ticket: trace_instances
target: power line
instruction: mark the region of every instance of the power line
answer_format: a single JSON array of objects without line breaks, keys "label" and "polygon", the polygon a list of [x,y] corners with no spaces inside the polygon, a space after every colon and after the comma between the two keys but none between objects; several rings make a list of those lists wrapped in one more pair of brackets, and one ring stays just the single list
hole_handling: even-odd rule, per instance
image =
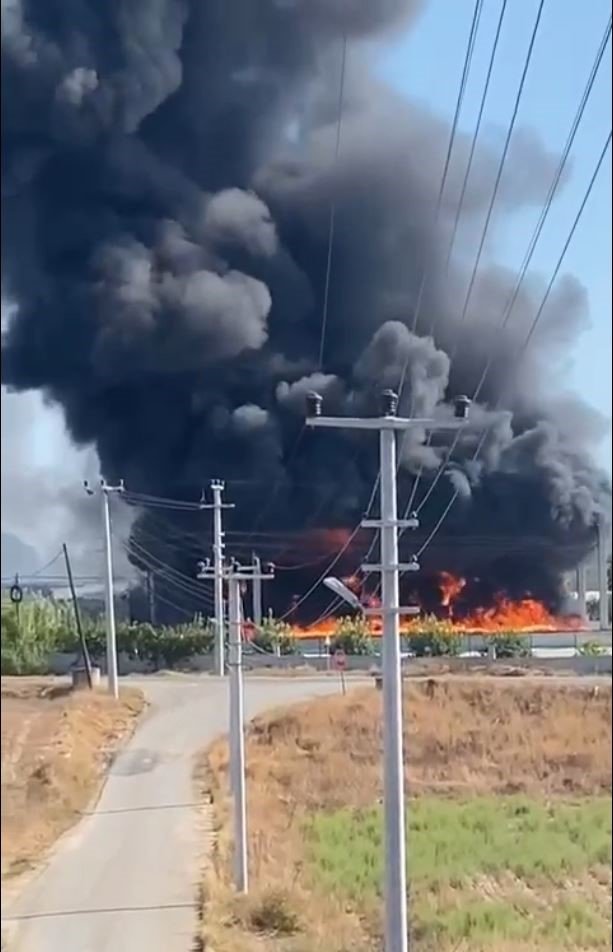
[{"label": "power line", "polygon": [[159,559],[136,541],[132,539],[125,547],[126,551],[151,570],[165,578],[179,589],[192,596],[212,603],[211,595],[204,587],[200,587],[196,581]]},{"label": "power line", "polygon": [[[608,21],[566,140],[563,151],[538,220],[529,242],[515,285],[503,309],[501,322],[497,329],[497,334],[504,330],[510,319],[527,271],[553,203],[579,127],[593,88],[595,80],[611,35],[611,16]],[[452,454],[462,434],[462,430],[458,430],[434,478],[416,510],[419,515],[446,469]],[[473,402],[478,399],[495,357],[495,352],[492,348],[472,397]],[[410,511],[416,493],[412,492],[405,515]]]},{"label": "power line", "polygon": [[[343,545],[335,555],[324,571],[303,595],[281,618],[282,621],[295,611],[313,592],[334,567],[345,553],[355,538],[362,527],[360,521],[355,527],[348,537]],[[372,489],[371,494],[367,508],[367,513],[371,509],[376,491],[377,484],[375,483]]]},{"label": "power line", "polygon": [[202,511],[202,507],[201,503],[182,500],[178,500],[146,494],[142,494],[130,492],[125,492],[122,497],[127,504],[143,508],[158,508],[183,511]]},{"label": "power line", "polygon": [[290,564],[286,565],[280,564],[275,560],[275,569],[278,571],[287,571],[300,570],[317,565],[329,558],[330,554],[328,550],[326,553],[314,559],[296,564]]},{"label": "power line", "polygon": [[339,596],[334,596],[329,603],[327,607],[314,622],[309,625],[309,628],[315,628],[333,615],[343,603],[343,599]]},{"label": "power line", "polygon": [[[452,156],[457,134],[461,112],[471,67],[475,43],[482,11],[482,0],[476,0],[473,12],[467,46],[459,87],[445,160],[435,208],[434,222],[435,226],[438,224]],[[424,297],[425,287],[430,276],[430,270],[424,266],[411,328],[412,332],[416,333]],[[399,387],[399,396],[401,396],[405,381],[408,364],[408,359],[404,366]]]},{"label": "power line", "polygon": [[[527,336],[517,356],[517,361],[522,358],[537,327],[550,294],[577,227],[590,196],[605,157],[611,143],[611,131],[609,131],[608,136],[597,161],[594,170],[579,208],[577,212],[552,274]],[[439,531],[459,494],[456,488],[447,504],[432,530],[416,554],[418,558],[430,544]],[[472,458],[472,462],[476,460],[484,444],[488,431],[487,427],[483,432]],[[504,392],[497,401],[496,410],[500,405]]]},{"label": "power line", "polygon": [[182,579],[172,574],[172,570],[163,567],[150,560],[145,556],[140,553],[139,558],[140,562],[158,578],[162,579],[182,593],[199,600],[210,607],[214,603],[210,594],[207,590],[199,590],[190,586],[188,582],[182,581]]},{"label": "power line", "polygon": [[[330,206],[326,263],[323,299],[318,365],[321,370],[323,363],[328,317],[333,258],[334,237],[336,217],[336,198],[333,193]],[[347,34],[342,39],[340,73],[337,106],[336,133],[333,165],[337,164],[340,155],[345,83],[347,52]],[[275,482],[267,502],[260,512],[254,523],[254,530],[261,524],[277,497],[282,480],[280,476]],[[305,429],[303,424],[285,467],[290,465],[296,453]]]},{"label": "power line", "polygon": [[[274,551],[288,551],[294,548],[302,547],[304,538],[302,531],[286,530],[253,533],[241,530],[226,530],[225,535],[232,550],[272,549]],[[155,535],[146,528],[139,525],[135,537],[147,539],[151,542],[162,542],[167,549],[184,552],[186,548],[201,558],[203,550],[209,548],[209,544],[196,534],[179,530],[174,526],[164,521],[157,515],[148,517],[149,521],[158,530],[159,535]]]},{"label": "power line", "polygon": [[[438,221],[449,170],[468,78],[472,61],[476,36],[482,10],[483,0],[476,0],[474,7],[455,109],[435,209],[435,220]],[[344,544],[327,567],[325,571],[294,606],[282,617],[286,617],[305,601],[339,560],[346,551],[361,527],[359,522]],[[427,278],[427,270],[424,269],[413,318],[412,330],[414,334],[417,326]],[[366,511],[367,516],[371,511],[379,484],[379,475],[374,481]],[[400,396],[404,387],[408,370],[408,356],[402,371],[399,389]],[[368,552],[372,552],[377,536],[375,535]],[[324,499],[319,511],[326,504]]]},{"label": "power line", "polygon": [[40,568],[33,573],[30,577],[37,577],[41,575],[52,566],[61,558],[63,554],[63,550],[61,548],[51,559]]},{"label": "power line", "polygon": [[283,482],[283,478],[287,473],[296,455],[306,429],[303,423],[286,461],[283,462],[283,477],[279,475],[277,476],[265,503],[259,511],[253,523],[251,532],[254,534],[262,523],[278,496],[279,490]]},{"label": "power line", "polygon": [[[328,232],[328,242],[322,313],[322,320],[318,363],[321,370],[323,363],[328,314],[330,285],[331,279],[333,256],[334,235],[336,214],[336,198],[333,193],[330,209]],[[338,96],[336,127],[336,136],[334,158],[334,166],[338,163],[340,152],[344,97],[345,77],[347,53],[347,38],[346,33],[342,39],[341,61]]]},{"label": "power line", "polygon": [[486,100],[489,90],[492,74],[508,0],[502,0],[500,12],[488,67],[474,133],[472,138],[468,161],[464,176],[451,234],[446,261],[445,270],[448,270],[463,209],[467,186],[471,171],[484,113]]},{"label": "power line", "polygon": [[156,601],[159,601],[186,616],[192,619],[197,612],[178,605],[166,596],[159,593],[157,590],[155,595]]},{"label": "power line", "polygon": [[[435,220],[439,216],[446,184],[462,106],[472,59],[477,31],[482,10],[483,0],[476,0],[474,8],[455,110],[450,133],[436,205]],[[413,321],[413,333],[417,325],[427,274],[424,269]],[[325,494],[319,506],[312,515],[318,516],[325,506],[333,497],[336,487],[332,486],[329,494]],[[337,143],[340,149],[340,123],[342,119],[342,91],[339,100],[339,111],[337,135]],[[402,394],[408,368],[408,356],[401,375],[401,380],[399,389]],[[377,476],[367,509],[367,515],[372,507],[378,486]],[[333,237],[334,216],[331,212],[331,221],[332,227],[329,237]],[[331,241],[329,241],[329,261],[331,261]],[[323,352],[323,333],[322,335],[320,362]],[[327,314],[327,295],[326,300],[325,314]],[[354,463],[357,456],[357,451],[353,458]]]},{"label": "power line", "polygon": [[361,525],[359,523],[354,529],[338,552],[335,555],[324,571],[302,596],[281,616],[279,620],[284,620],[296,611],[314,591],[339,561],[350,545],[353,540],[361,529]]},{"label": "power line", "polygon": [[[485,221],[459,319],[458,325],[463,324],[467,314],[478,271],[499,189],[518,113],[540,23],[545,0],[540,0],[523,67],[511,117],[498,166],[491,198],[487,209]],[[410,511],[415,499],[417,491],[423,472],[423,463],[421,463],[415,478],[406,510]],[[457,334],[449,356],[451,364],[456,356],[460,335]],[[426,446],[430,446],[432,435],[426,440]],[[435,330],[433,322],[431,333]]]},{"label": "power line", "polygon": [[[487,211],[482,233],[459,320],[459,324],[464,321],[474,286],[497,198],[510,145],[517,118],[537,36],[545,0],[540,0],[535,21],[526,55],[514,106],[498,167],[491,199]],[[457,343],[461,339],[458,334],[449,359],[454,360]]]},{"label": "power line", "polygon": [[[452,154],[456,138],[459,120],[472,60],[477,32],[483,5],[483,0],[476,0],[473,13],[455,109],[435,208],[435,222],[438,220],[448,176]],[[424,268],[413,319],[412,331],[415,332],[428,274]],[[324,497],[314,514],[319,515],[326,504],[333,497],[336,487],[332,486],[329,494]],[[408,369],[408,356],[402,371],[399,392],[401,397],[404,386]],[[379,476],[377,476],[366,514],[368,515],[376,494]],[[354,463],[357,456],[357,451],[353,458]]]},{"label": "power line", "polygon": [[[467,46],[450,133],[435,209],[434,221],[436,227],[438,223],[447,181],[454,146],[469,75],[482,11],[482,2],[476,0],[473,12]],[[412,334],[416,333],[423,303],[426,284],[430,273],[428,268],[424,267],[418,292],[411,328]],[[398,389],[399,399],[402,397],[409,365],[408,355],[403,366]],[[375,532],[365,556],[365,562],[369,559],[377,542],[379,532]],[[400,467],[403,451],[408,435],[408,431],[402,435],[400,450],[398,456],[397,473]],[[412,416],[414,411],[414,394],[412,391],[409,415]],[[377,474],[375,482],[375,494],[379,485],[380,475]],[[494,45],[498,43],[498,29]],[[433,325],[429,333],[433,333]],[[420,480],[418,474],[416,481]]]}]

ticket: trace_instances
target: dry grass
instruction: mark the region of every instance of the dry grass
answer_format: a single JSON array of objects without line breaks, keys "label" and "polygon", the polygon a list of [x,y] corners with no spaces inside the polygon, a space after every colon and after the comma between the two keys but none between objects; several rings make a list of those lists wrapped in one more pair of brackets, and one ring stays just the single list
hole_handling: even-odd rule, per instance
[{"label": "dry grass", "polygon": [[134,689],[123,689],[118,703],[102,692],[71,692],[68,688],[49,678],[2,678],[2,781],[1,786],[2,876],[15,875],[32,867],[54,840],[75,821],[97,793],[104,770],[116,748],[132,728],[145,703],[142,694]]},{"label": "dry grass", "polygon": [[[248,897],[234,897],[229,880],[230,837],[227,780],[228,755],[225,741],[216,742],[206,757],[206,789],[212,796],[218,824],[218,841],[214,868],[205,872],[204,941],[210,952],[370,952],[381,947],[379,911],[352,904],[344,893],[319,889],[305,853],[305,825],[312,814],[346,808],[371,810],[381,797],[381,695],[370,687],[269,714],[253,722],[247,745],[251,889]],[[597,796],[611,792],[611,689],[572,684],[450,679],[409,684],[405,687],[407,783],[410,796],[436,795],[458,797],[522,794],[537,799]],[[610,887],[610,874],[597,882],[591,874],[556,888],[547,901],[565,901],[567,886],[600,906]],[[535,943],[519,938],[482,946],[497,952],[557,949],[561,946]],[[452,946],[441,940],[436,949],[471,950],[482,947],[461,939]],[[486,876],[470,886],[482,899]],[[497,896],[505,895],[506,884],[497,881],[492,887]]]}]

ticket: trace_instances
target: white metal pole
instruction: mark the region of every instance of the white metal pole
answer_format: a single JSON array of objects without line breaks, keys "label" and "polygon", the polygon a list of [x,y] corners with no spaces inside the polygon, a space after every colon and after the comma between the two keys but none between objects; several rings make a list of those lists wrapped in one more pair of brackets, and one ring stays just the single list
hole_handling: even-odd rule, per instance
[{"label": "white metal pole", "polygon": [[103,523],[105,542],[105,604],[106,626],[106,651],[108,691],[114,698],[118,698],[118,679],[116,641],[115,611],[114,602],[112,552],[109,488],[103,484],[101,488],[103,515]]},{"label": "white metal pole", "polygon": [[148,600],[149,620],[151,625],[155,627],[157,623],[156,612],[155,589],[155,576],[152,570],[147,572],[146,580],[147,578],[147,594]]},{"label": "white metal pole", "polygon": [[381,514],[382,614],[383,623],[382,660],[384,779],[385,870],[385,952],[408,952],[407,919],[405,815],[403,758],[401,657],[399,631],[399,595],[395,434],[393,429],[383,427],[380,432],[380,492]]},{"label": "white metal pole", "polygon": [[221,496],[224,484],[214,480],[211,484],[214,503],[214,542],[213,546],[214,560],[214,591],[215,613],[216,642],[215,659],[215,671],[218,676],[223,676],[225,671],[224,646],[224,611],[223,588],[223,558],[222,503]]},{"label": "white metal pole", "polygon": [[244,707],[242,673],[241,621],[240,598],[240,583],[238,578],[229,575],[229,621],[230,675],[229,679],[230,695],[230,726],[231,732],[230,755],[231,759],[230,770],[233,797],[235,834],[234,857],[235,886],[238,892],[246,893],[248,889],[248,863],[245,774],[244,727]]},{"label": "white metal pole", "polygon": [[236,788],[236,766],[237,762],[236,741],[238,734],[238,726],[235,719],[236,707],[234,700],[236,691],[235,678],[235,634],[234,630],[236,609],[233,602],[233,589],[235,580],[228,578],[228,668],[229,672],[228,683],[228,712],[229,734],[229,782],[231,795],[234,796]]},{"label": "white metal pole", "polygon": [[577,609],[579,614],[584,618],[586,614],[586,592],[587,588],[586,583],[586,564],[584,560],[578,566],[576,570],[577,580]]},{"label": "white metal pole", "polygon": [[607,552],[606,525],[604,519],[600,518],[598,524],[598,545],[597,549],[598,561],[599,612],[599,626],[601,630],[605,630],[609,627],[608,606],[607,562]]},{"label": "white metal pole", "polygon": [[253,621],[258,632],[262,624],[262,588],[261,565],[260,559],[254,554],[253,559],[254,572],[253,585]]}]

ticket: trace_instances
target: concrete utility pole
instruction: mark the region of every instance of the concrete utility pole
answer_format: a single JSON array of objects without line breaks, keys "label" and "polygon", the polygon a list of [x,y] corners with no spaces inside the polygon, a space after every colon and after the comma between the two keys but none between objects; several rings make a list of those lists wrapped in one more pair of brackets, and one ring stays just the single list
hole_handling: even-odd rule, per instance
[{"label": "concrete utility pole", "polygon": [[[112,547],[110,505],[110,494],[124,492],[124,484],[122,479],[117,486],[110,486],[103,478],[100,483],[102,506],[103,527],[105,548],[105,598],[107,674],[108,691],[114,698],[118,698],[118,677],[115,614],[113,579]],[[83,484],[88,495],[94,495],[87,481]]]},{"label": "concrete utility pole", "polygon": [[233,504],[222,503],[222,495],[224,488],[224,483],[220,480],[212,480],[210,485],[213,497],[213,504],[200,503],[202,509],[213,509],[213,539],[214,571],[213,575],[214,583],[215,623],[216,634],[215,655],[215,673],[221,677],[225,672],[224,644],[225,640],[223,571],[224,553],[224,533],[222,529],[222,510],[235,508]]},{"label": "concrete utility pole", "polygon": [[577,566],[576,573],[577,601],[577,613],[583,618],[585,618],[587,609],[586,598],[586,593],[587,589],[586,582],[586,564],[584,560]]},{"label": "concrete utility pole", "polygon": [[382,579],[382,602],[380,610],[383,622],[382,659],[384,778],[385,868],[385,952],[408,952],[408,936],[406,873],[406,847],[402,717],[402,693],[399,618],[402,613],[415,614],[415,608],[402,609],[399,604],[399,572],[419,570],[416,556],[407,564],[398,563],[398,527],[417,528],[419,520],[414,516],[407,520],[399,520],[397,514],[396,459],[396,433],[416,426],[427,431],[460,428],[465,427],[469,401],[467,397],[459,397],[456,401],[456,420],[440,423],[434,420],[401,418],[397,416],[398,397],[392,390],[383,392],[383,415],[373,418],[325,417],[321,416],[322,396],[311,392],[307,397],[307,426],[379,431],[380,445],[380,496],[381,518],[377,520],[364,520],[362,526],[380,529],[381,562],[363,566],[363,571],[380,572]]},{"label": "concrete utility pole", "polygon": [[601,630],[605,630],[609,628],[608,595],[607,564],[607,526],[604,518],[600,518],[598,522],[598,543],[597,547],[598,567],[599,607],[599,626]]},{"label": "concrete utility pole", "polygon": [[146,574],[146,588],[148,604],[149,621],[152,626],[155,626],[157,622],[156,615],[155,588],[155,573],[149,569]]},{"label": "concrete utility pole", "polygon": [[262,623],[262,588],[261,565],[260,559],[253,553],[253,579],[252,600],[253,620],[255,628],[259,633]]},{"label": "concrete utility pole", "polygon": [[[242,626],[241,585],[245,582],[274,578],[274,567],[270,564],[265,572],[255,565],[243,566],[234,561],[230,565],[223,567],[223,577],[227,580],[229,597],[229,710],[230,732],[230,780],[234,811],[234,864],[235,886],[238,892],[244,893],[248,892],[248,848],[245,779],[244,720],[244,699],[242,661]],[[215,577],[215,568],[211,569],[206,563],[201,563],[198,578],[202,579]]]},{"label": "concrete utility pole", "polygon": [[63,543],[62,548],[71,595],[75,617],[75,621],[80,645],[83,664],[89,689],[91,690],[93,686],[92,668],[89,654],[82,627],[79,605],[74,582],[67,544]]}]

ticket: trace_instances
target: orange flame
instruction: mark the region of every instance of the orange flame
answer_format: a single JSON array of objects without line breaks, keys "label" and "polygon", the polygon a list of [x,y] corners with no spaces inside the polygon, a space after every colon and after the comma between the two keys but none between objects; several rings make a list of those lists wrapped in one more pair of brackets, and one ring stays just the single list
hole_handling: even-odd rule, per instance
[{"label": "orange flame", "polygon": [[[580,616],[557,616],[552,614],[541,601],[531,598],[513,600],[502,594],[495,596],[493,605],[476,609],[462,618],[453,620],[452,615],[454,601],[466,586],[467,580],[447,572],[441,572],[438,580],[441,593],[441,608],[446,609],[444,614],[458,633],[493,633],[504,631],[519,633],[567,631],[580,630],[586,626]],[[332,616],[310,627],[293,627],[294,636],[298,638],[322,638],[334,636],[338,620]],[[418,617],[401,623],[402,633],[409,634],[420,631],[423,623]],[[382,622],[379,616],[369,616],[368,623],[371,636],[376,638],[381,636]],[[374,595],[364,602],[376,608],[380,603]],[[345,584],[355,581],[345,579]]]},{"label": "orange flame", "polygon": [[498,596],[492,608],[479,608],[462,620],[462,627],[472,630],[484,630],[488,631],[505,630],[523,632],[540,631],[576,630],[582,628],[582,620],[577,616],[567,616],[561,617],[552,615],[541,601],[530,598],[514,601],[503,596]]},{"label": "orange flame", "polygon": [[451,608],[454,601],[466,585],[466,579],[454,576],[448,572],[441,572],[439,575],[439,587],[442,595],[441,602],[442,606]]}]

